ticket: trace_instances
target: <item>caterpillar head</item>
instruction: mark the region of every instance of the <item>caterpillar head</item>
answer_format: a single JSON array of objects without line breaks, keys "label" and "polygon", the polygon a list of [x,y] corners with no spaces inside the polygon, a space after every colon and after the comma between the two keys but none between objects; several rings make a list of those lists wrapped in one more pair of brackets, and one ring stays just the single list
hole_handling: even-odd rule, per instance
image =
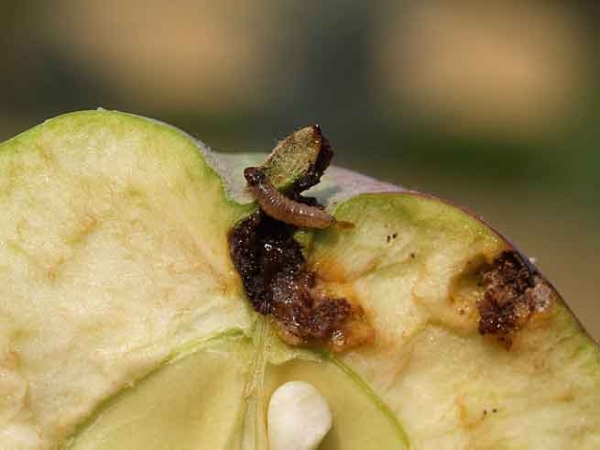
[{"label": "caterpillar head", "polygon": [[244,170],[244,176],[247,182],[250,187],[256,187],[262,184],[267,180],[267,176],[259,168],[253,167],[249,167]]}]

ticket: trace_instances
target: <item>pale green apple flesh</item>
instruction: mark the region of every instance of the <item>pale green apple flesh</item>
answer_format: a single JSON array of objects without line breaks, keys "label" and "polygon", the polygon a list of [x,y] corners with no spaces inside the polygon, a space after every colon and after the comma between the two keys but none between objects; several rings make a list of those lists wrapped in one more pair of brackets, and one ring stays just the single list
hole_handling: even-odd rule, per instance
[{"label": "pale green apple flesh", "polygon": [[437,199],[384,186],[362,176],[332,168],[313,192],[341,220],[354,223],[354,229],[301,232],[307,259],[324,290],[356,301],[364,310],[374,330],[375,341],[337,354],[287,346],[275,335],[269,322],[251,309],[229,254],[228,233],[237,222],[257,208],[244,193],[241,169],[263,157],[216,155],[179,130],[151,120],[116,112],[96,111],[71,114],[50,121],[0,145],[0,449],[224,448],[267,449],[266,406],[272,390],[288,380],[309,380],[327,399],[333,412],[333,426],[321,449],[471,448],[484,449],[529,449],[600,448],[600,352],[549,284],[542,280],[534,288],[544,301],[510,336],[510,346],[477,330],[485,294],[480,277],[511,246],[499,235],[470,214]]}]

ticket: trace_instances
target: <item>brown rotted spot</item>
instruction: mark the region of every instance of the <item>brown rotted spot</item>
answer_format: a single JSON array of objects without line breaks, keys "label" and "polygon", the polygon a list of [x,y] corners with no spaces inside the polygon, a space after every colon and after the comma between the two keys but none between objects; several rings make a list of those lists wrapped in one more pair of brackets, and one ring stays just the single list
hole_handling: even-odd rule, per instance
[{"label": "brown rotted spot", "polygon": [[292,345],[327,346],[336,352],[363,344],[372,340],[373,332],[361,308],[345,298],[332,297],[315,288],[316,274],[307,268],[301,245],[293,238],[294,227],[273,219],[260,211],[251,215],[236,225],[229,236],[230,251],[234,265],[241,276],[247,296],[255,310],[262,315],[269,315],[280,337]]},{"label": "brown rotted spot", "polygon": [[536,316],[550,307],[553,296],[552,288],[536,273],[530,268],[515,251],[504,251],[494,262],[491,267],[483,272],[482,283],[484,290],[484,297],[478,305],[480,317],[478,327],[480,334],[493,336],[508,349],[510,349],[516,332],[521,329]]}]

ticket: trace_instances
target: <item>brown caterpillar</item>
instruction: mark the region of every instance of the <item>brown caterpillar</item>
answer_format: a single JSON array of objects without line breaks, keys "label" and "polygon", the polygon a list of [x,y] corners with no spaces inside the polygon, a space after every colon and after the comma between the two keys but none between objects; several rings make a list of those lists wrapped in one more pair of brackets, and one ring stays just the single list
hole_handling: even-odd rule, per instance
[{"label": "brown caterpillar", "polygon": [[269,180],[267,175],[258,168],[254,167],[249,167],[244,170],[244,176],[248,184],[248,188],[263,210],[267,215],[279,221],[300,227],[324,229],[336,224],[342,225],[346,223],[339,222],[331,215],[325,211],[316,207],[297,202],[286,197],[277,190]]}]

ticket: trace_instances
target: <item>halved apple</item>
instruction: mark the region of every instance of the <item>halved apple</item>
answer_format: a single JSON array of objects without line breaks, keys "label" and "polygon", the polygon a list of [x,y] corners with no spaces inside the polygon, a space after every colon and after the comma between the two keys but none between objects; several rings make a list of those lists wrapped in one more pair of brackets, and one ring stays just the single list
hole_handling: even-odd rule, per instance
[{"label": "halved apple", "polygon": [[307,265],[314,273],[320,290],[359,304],[373,331],[373,340],[340,352],[291,346],[279,340],[269,320],[253,311],[230,256],[227,237],[236,223],[257,209],[244,190],[242,168],[262,161],[261,155],[220,156],[174,127],[136,116],[99,110],[60,116],[0,145],[0,447],[13,449],[48,448],[102,449],[111,448],[267,448],[266,409],[268,397],[279,384],[294,379],[312,382],[328,400],[333,412],[333,429],[322,444],[323,449],[452,448],[600,448],[600,352],[549,283],[502,237],[473,215],[438,199],[386,185],[341,169],[331,168],[312,192],[338,219],[355,224],[351,229],[304,230],[301,234]]}]

